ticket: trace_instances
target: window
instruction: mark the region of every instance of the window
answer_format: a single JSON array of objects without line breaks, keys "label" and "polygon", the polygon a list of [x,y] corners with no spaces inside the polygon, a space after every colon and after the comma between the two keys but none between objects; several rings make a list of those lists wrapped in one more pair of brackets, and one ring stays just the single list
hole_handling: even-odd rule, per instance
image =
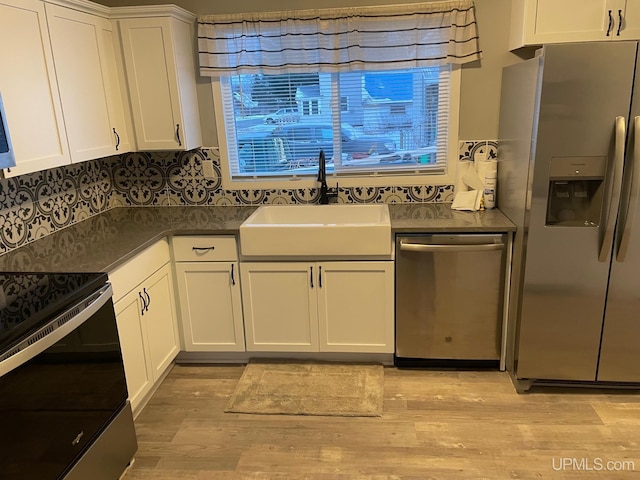
[{"label": "window", "polygon": [[310,100],[300,100],[301,108],[303,115],[309,116],[312,115],[320,115],[321,111],[320,110],[320,99],[312,99]]},{"label": "window", "polygon": [[[317,169],[320,149],[325,152],[328,173],[343,175],[425,174],[442,175],[446,173],[449,150],[450,68],[446,66],[396,71],[334,73],[306,75],[239,75],[221,79],[220,84],[230,177],[235,180],[314,175]],[[251,100],[254,107],[249,111],[234,100],[241,94]],[[304,100],[304,91],[321,92],[318,99]],[[301,108],[280,107],[297,103]],[[350,105],[350,109],[342,110],[345,104]]]},{"label": "window", "polygon": [[453,183],[451,166],[457,157],[457,139],[459,64],[479,58],[472,0],[453,0],[419,4],[284,12],[264,12],[250,18],[239,15],[199,17],[199,38],[201,74],[214,76],[214,99],[226,188],[262,188],[258,183],[297,180],[300,187],[314,185],[320,150],[325,152],[328,173],[339,177],[343,185],[404,183],[430,176],[430,183]]},{"label": "window", "polygon": [[349,110],[349,103],[348,98],[347,96],[343,96],[341,97],[340,98],[340,111],[343,112],[348,112]]}]

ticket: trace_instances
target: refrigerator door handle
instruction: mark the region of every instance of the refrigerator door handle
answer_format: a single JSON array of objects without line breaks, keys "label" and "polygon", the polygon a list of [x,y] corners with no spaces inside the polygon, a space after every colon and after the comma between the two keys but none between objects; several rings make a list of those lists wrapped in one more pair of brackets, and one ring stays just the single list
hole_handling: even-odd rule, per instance
[{"label": "refrigerator door handle", "polygon": [[614,171],[611,196],[609,200],[609,208],[606,219],[606,225],[598,259],[601,263],[608,261],[610,251],[612,247],[615,227],[620,201],[622,185],[622,177],[624,165],[626,130],[626,125],[624,117],[618,116],[615,123],[615,139],[614,162]]},{"label": "refrigerator door handle", "polygon": [[622,229],[622,234],[616,258],[619,263],[625,260],[629,245],[633,222],[636,214],[637,206],[640,195],[640,164],[638,163],[640,160],[640,116],[634,117],[634,147],[631,164],[628,168],[631,176],[631,183],[626,217]]}]

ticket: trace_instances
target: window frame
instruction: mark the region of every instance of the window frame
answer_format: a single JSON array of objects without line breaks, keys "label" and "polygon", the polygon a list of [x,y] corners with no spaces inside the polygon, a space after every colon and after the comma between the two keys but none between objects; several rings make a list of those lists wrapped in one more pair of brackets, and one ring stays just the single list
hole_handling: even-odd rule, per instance
[{"label": "window frame", "polygon": [[[459,151],[458,143],[459,131],[460,105],[461,69],[459,65],[451,65],[450,80],[449,117],[446,174],[433,174],[423,171],[412,174],[406,172],[387,172],[351,173],[327,174],[328,183],[339,182],[341,187],[388,186],[428,185],[450,185],[455,183]],[[317,187],[317,181],[314,175],[297,176],[293,175],[287,178],[279,177],[232,178],[229,160],[228,148],[226,140],[227,134],[225,127],[223,97],[219,77],[212,77],[211,82],[222,177],[222,186],[225,190],[296,189]]]}]

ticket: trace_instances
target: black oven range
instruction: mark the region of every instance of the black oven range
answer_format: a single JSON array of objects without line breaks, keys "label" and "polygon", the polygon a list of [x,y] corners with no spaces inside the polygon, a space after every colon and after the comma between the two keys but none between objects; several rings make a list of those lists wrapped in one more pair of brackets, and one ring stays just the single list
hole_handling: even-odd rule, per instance
[{"label": "black oven range", "polygon": [[105,273],[32,273],[0,272],[0,424],[3,440],[0,450],[0,479],[74,480],[79,479],[117,479],[130,463],[137,448],[133,419],[129,405],[121,351],[111,296],[112,290]]}]

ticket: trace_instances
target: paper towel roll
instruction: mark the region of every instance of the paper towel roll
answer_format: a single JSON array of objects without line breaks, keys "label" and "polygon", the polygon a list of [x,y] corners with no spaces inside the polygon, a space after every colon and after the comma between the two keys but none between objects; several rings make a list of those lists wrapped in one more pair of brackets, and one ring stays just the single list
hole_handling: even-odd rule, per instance
[{"label": "paper towel roll", "polygon": [[462,177],[462,180],[467,187],[472,190],[480,190],[480,191],[484,189],[484,182],[480,178],[476,171],[475,167],[472,164]]},{"label": "paper towel roll", "polygon": [[469,189],[462,179],[469,169],[472,168],[473,162],[469,161],[459,161],[457,165],[456,174],[456,179],[454,188],[454,192],[465,192],[469,190]]}]

